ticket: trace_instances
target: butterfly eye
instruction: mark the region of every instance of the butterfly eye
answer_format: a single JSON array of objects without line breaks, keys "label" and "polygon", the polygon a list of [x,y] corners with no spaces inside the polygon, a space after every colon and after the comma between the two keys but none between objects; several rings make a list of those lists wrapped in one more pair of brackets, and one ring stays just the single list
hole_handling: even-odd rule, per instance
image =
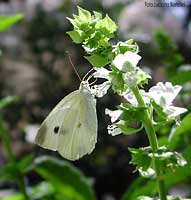
[{"label": "butterfly eye", "polygon": [[54,127],[54,133],[57,134],[59,130],[59,126],[55,126],[57,127]]}]

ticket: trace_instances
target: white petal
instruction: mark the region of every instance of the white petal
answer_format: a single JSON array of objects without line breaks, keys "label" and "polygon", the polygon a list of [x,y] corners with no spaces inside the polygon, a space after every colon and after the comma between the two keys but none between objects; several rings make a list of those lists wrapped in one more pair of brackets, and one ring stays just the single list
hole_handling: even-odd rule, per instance
[{"label": "white petal", "polygon": [[130,62],[132,65],[132,66],[136,67],[138,63],[141,58],[142,57],[137,54],[130,51],[127,51],[124,55],[126,59],[126,61]]},{"label": "white petal", "polygon": [[136,107],[138,104],[137,100],[133,93],[131,92],[126,95],[124,95],[124,97],[131,105]]},{"label": "white petal", "polygon": [[171,106],[167,106],[163,108],[163,111],[167,114],[169,118],[173,118],[178,116],[183,113],[187,111],[187,109],[179,107]]},{"label": "white petal", "polygon": [[122,70],[124,62],[126,61],[124,55],[122,54],[118,54],[113,61],[113,63],[117,69],[118,68],[120,70]]},{"label": "white petal", "polygon": [[131,88],[131,87],[136,85],[137,83],[137,79],[138,81],[136,71],[131,71],[133,72],[127,72],[123,74],[123,77],[124,81],[127,85],[127,86]]},{"label": "white petal", "polygon": [[[137,100],[133,93],[131,92],[126,95],[124,95],[124,97],[131,105],[136,107],[138,104]],[[147,94],[144,90],[140,90],[140,93],[146,105],[147,104],[149,103],[151,98],[148,93]]]},{"label": "white petal", "polygon": [[112,123],[117,121],[120,116],[122,113],[122,111],[121,110],[117,110],[113,111],[108,109],[105,109],[105,114],[109,115],[111,117],[111,121]]},{"label": "white petal", "polygon": [[110,135],[114,136],[118,135],[122,133],[120,128],[119,128],[115,125],[108,125],[107,130],[108,128],[108,134],[112,134]]},{"label": "white petal", "polygon": [[167,99],[166,100],[167,104],[173,103],[172,102],[178,94],[180,91],[182,87],[183,86],[177,85],[173,86],[170,82],[166,82],[165,84],[166,88],[166,93],[168,93],[169,94]]},{"label": "white petal", "polygon": [[107,81],[101,84],[92,86],[91,88],[91,92],[97,97],[103,97],[107,92],[111,85],[109,81]]},{"label": "white petal", "polygon": [[178,94],[180,91],[182,87],[178,85],[173,86],[170,82],[166,82],[165,84],[161,82],[160,82],[156,84],[158,85],[152,87],[149,91],[149,95],[154,99],[156,103],[162,106],[169,105],[170,105],[175,98]]},{"label": "white petal", "polygon": [[124,54],[119,54],[114,58],[113,63],[115,66],[117,68],[122,71],[126,70],[124,68],[125,61],[126,62],[130,62],[133,67],[136,67],[138,63],[141,58],[142,57],[137,54],[130,51],[128,51]]},{"label": "white petal", "polygon": [[108,70],[102,67],[103,68],[98,68],[94,69],[97,71],[93,73],[93,76],[96,78],[103,78],[109,80],[110,80],[109,74],[112,72]]}]

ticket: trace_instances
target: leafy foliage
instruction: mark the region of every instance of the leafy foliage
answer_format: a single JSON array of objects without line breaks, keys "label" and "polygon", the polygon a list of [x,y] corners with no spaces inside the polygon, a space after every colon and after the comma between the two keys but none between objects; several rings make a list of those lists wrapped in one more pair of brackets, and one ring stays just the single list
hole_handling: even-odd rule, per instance
[{"label": "leafy foliage", "polygon": [[[156,194],[157,192],[157,184],[155,180],[151,179],[146,179],[142,177],[138,177],[131,185],[128,189],[124,194],[122,198],[122,200],[133,200],[137,198],[139,196],[144,195],[151,196]],[[191,176],[191,159],[190,155],[191,153],[191,149],[189,148],[188,148],[183,152],[183,156],[187,162],[187,165],[183,166],[184,167],[179,167],[173,170],[168,170],[165,176],[164,176],[166,187],[167,189],[176,184],[183,181],[189,181],[189,180]]]},{"label": "leafy foliage", "polygon": [[117,30],[117,26],[116,25],[107,14],[103,19],[101,14],[97,12],[94,12],[93,15],[88,11],[82,8],[78,7],[78,15],[73,15],[74,19],[68,18],[68,19],[72,24],[74,26],[74,30],[68,32],[69,35],[73,41],[73,42],[78,43],[82,43],[84,48],[88,55],[84,57],[95,67],[100,67],[104,66],[110,62],[111,62],[112,58],[113,58],[113,54],[111,51],[111,46],[108,41],[113,37],[114,37],[113,33]]},{"label": "leafy foliage", "polygon": [[136,170],[139,170],[140,174],[144,177],[148,177],[154,175],[154,168],[152,162],[152,161],[154,157],[158,160],[158,164],[161,165],[166,173],[170,170],[171,171],[178,167],[184,166],[186,165],[186,161],[185,160],[180,153],[168,151],[166,147],[163,147],[165,146],[159,148],[157,153],[153,153],[151,149],[151,147],[139,148],[140,149],[130,148],[129,149],[132,154],[132,158],[131,163],[137,165]]},{"label": "leafy foliage", "polygon": [[20,99],[16,96],[8,96],[0,100],[0,109],[2,109],[8,106],[13,103],[18,101]]},{"label": "leafy foliage", "polygon": [[155,31],[154,37],[158,47],[159,54],[161,57],[162,63],[166,68],[168,75],[172,76],[172,75],[176,73],[176,68],[180,66],[183,63],[184,59],[178,52],[178,49],[174,42],[172,41],[171,37],[167,34],[161,31],[157,31],[156,33]]},{"label": "leafy foliage", "polygon": [[191,113],[190,113],[184,117],[179,126],[177,126],[177,128],[172,130],[171,135],[169,137],[169,145],[168,143],[169,148],[174,149],[180,146],[180,144],[183,144],[179,141],[187,136],[188,140],[188,144],[190,144],[190,139],[189,135],[191,134],[191,128],[190,124],[191,120]]},{"label": "leafy foliage", "polygon": [[51,183],[57,193],[57,195],[64,197],[68,199],[83,200],[95,199],[94,193],[93,192],[87,179],[83,177],[83,176],[80,171],[73,167],[72,165],[65,161],[54,158],[47,156],[43,156],[45,157],[40,157],[35,159],[32,165],[29,170],[33,170],[36,171],[36,172],[50,183]]},{"label": "leafy foliage", "polygon": [[14,24],[21,20],[23,17],[23,15],[21,14],[16,14],[18,15],[8,16],[0,16],[0,32],[4,31],[10,27]]}]

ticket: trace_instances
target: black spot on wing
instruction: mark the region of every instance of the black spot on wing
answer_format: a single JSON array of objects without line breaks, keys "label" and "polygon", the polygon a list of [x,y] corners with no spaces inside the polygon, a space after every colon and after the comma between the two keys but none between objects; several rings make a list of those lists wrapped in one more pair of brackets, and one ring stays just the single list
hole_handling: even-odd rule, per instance
[{"label": "black spot on wing", "polygon": [[57,127],[54,127],[54,133],[57,134],[59,130],[59,126],[55,126]]}]

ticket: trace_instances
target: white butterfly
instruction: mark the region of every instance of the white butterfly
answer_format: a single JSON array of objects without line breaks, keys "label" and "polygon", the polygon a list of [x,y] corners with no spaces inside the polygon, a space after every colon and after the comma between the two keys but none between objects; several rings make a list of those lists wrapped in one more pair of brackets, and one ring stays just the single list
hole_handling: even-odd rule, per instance
[{"label": "white butterfly", "polygon": [[77,90],[64,97],[49,114],[40,127],[38,131],[34,142],[44,148],[52,150],[57,151],[65,158],[71,160],[75,160],[80,158],[86,154],[90,154],[93,150],[97,141],[97,125],[96,104],[96,100],[92,94],[89,85],[88,81],[82,81],[79,90]]}]

